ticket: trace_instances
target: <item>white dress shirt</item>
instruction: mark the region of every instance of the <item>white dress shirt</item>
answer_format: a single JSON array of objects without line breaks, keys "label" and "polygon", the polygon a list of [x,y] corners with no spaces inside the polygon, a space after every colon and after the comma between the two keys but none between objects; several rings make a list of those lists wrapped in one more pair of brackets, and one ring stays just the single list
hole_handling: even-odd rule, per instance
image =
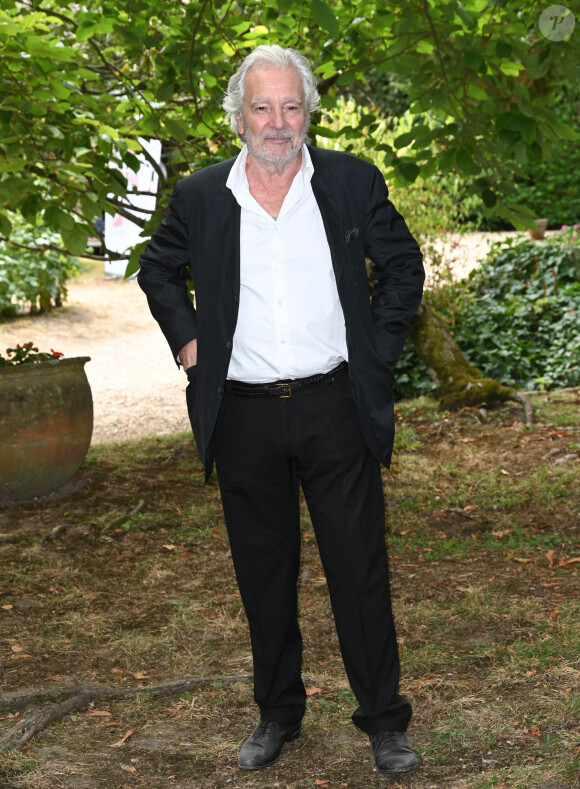
[{"label": "white dress shirt", "polygon": [[288,191],[277,219],[270,216],[250,194],[246,171],[247,147],[243,148],[230,172],[227,183],[241,208],[240,249],[240,289],[239,310],[228,374],[229,379],[255,383],[307,377],[314,374],[329,372],[347,357],[345,321],[339,298],[328,244],[321,215],[310,182],[314,170],[308,150],[304,144],[301,166]]}]

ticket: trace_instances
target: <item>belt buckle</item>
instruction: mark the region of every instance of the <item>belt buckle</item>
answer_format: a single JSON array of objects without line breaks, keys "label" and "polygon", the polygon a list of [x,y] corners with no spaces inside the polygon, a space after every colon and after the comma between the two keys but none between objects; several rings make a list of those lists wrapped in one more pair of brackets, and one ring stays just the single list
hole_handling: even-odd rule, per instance
[{"label": "belt buckle", "polygon": [[291,387],[289,383],[277,383],[273,385],[280,387],[280,386],[284,386],[288,388],[288,394],[280,394],[279,397],[282,398],[290,398],[292,395],[292,391]]}]

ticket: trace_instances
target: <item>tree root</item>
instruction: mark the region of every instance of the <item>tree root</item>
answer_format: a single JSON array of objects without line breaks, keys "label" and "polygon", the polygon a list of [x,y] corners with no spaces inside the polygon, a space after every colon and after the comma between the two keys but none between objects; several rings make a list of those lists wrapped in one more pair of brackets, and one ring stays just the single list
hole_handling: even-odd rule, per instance
[{"label": "tree root", "polygon": [[14,748],[22,748],[49,724],[88,706],[91,702],[116,699],[129,699],[141,694],[157,697],[174,695],[216,683],[228,684],[236,681],[249,679],[251,675],[245,674],[225,676],[189,677],[168,680],[153,686],[135,687],[92,685],[58,686],[44,689],[25,689],[0,696],[0,711],[12,711],[21,709],[39,701],[61,699],[64,695],[69,697],[40,711],[17,723],[0,734],[0,752]]},{"label": "tree root", "polygon": [[412,318],[410,335],[419,356],[426,366],[430,376],[437,386],[440,406],[449,410],[456,410],[464,406],[485,405],[492,407],[507,401],[515,401],[524,407],[526,425],[530,427],[533,423],[533,407],[529,399],[520,392],[493,379],[483,377],[479,371],[467,361],[451,334],[447,325],[425,300]]}]

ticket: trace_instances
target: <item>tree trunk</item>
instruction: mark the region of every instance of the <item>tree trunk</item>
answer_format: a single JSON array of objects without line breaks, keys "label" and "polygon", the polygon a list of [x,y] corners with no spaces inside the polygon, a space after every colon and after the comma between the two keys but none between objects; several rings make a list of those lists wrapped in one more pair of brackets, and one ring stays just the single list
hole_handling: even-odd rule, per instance
[{"label": "tree trunk", "polygon": [[466,360],[445,323],[427,303],[423,302],[412,319],[410,336],[418,355],[425,364],[430,376],[437,386],[440,405],[444,408],[454,410],[466,406],[485,404],[491,407],[510,400],[520,403],[524,408],[527,426],[533,422],[533,409],[529,400],[519,392],[502,384],[497,380],[483,377],[479,371]]}]

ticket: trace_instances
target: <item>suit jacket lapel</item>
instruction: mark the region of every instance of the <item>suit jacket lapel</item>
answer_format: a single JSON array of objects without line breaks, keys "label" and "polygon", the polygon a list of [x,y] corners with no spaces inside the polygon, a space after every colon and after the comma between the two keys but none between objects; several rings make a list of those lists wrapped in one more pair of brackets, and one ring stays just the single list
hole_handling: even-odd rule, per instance
[{"label": "suit jacket lapel", "polygon": [[240,287],[240,224],[241,210],[230,189],[226,187],[224,182],[219,188],[215,200],[216,222],[216,236],[219,246],[217,253],[221,263],[220,268],[222,275],[222,287],[231,287],[235,295],[239,295]]},{"label": "suit jacket lapel", "polygon": [[333,267],[337,282],[341,277],[345,262],[345,251],[343,221],[341,214],[338,195],[340,191],[335,174],[321,163],[316,155],[316,149],[310,148],[309,150],[313,161],[314,171],[311,182],[313,192],[321,213],[330,250]]}]

